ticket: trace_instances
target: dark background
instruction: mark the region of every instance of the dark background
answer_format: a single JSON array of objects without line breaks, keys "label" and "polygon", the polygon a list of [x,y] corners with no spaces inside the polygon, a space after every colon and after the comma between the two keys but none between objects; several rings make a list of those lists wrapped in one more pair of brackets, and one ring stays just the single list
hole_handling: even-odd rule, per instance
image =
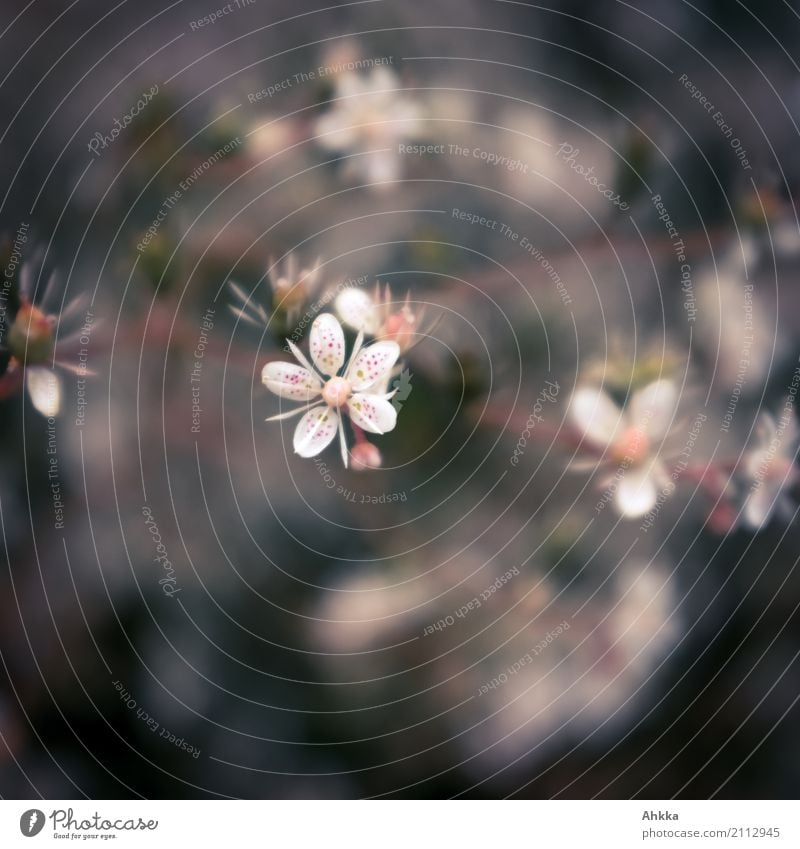
[{"label": "dark background", "polygon": [[[579,373],[655,357],[720,418],[731,391],[730,327],[724,324],[725,279],[743,280],[740,244],[755,252],[747,273],[759,300],[757,344],[766,357],[752,370],[720,455],[737,460],[760,409],[779,408],[797,361],[797,221],[800,19],[796,2],[520,3],[465,0],[320,5],[259,0],[196,32],[188,24],[216,8],[203,2],[36,2],[3,4],[0,16],[2,231],[9,246],[21,221],[32,225],[25,252],[37,279],[57,268],[65,300],[96,291],[86,424],[75,427],[75,378],[67,375],[56,433],[66,529],[55,529],[48,477],[47,423],[18,392],[0,401],[0,502],[3,540],[0,585],[0,791],[4,797],[498,797],[794,797],[799,780],[800,588],[796,523],[777,519],[760,532],[710,530],[708,500],[687,484],[631,549],[639,524],[593,508],[598,496],[581,475],[564,475],[568,454],[557,442],[567,399]],[[380,441],[386,468],[371,475],[342,470],[333,449],[323,457],[339,484],[357,494],[405,493],[392,504],[357,504],[325,488],[318,467],[284,447],[292,432],[262,420],[278,409],[257,381],[261,367],[282,345],[279,324],[260,331],[235,322],[224,285],[232,277],[267,303],[266,264],[290,251],[324,260],[325,282],[366,274],[430,304],[443,322],[409,357],[413,388],[394,431]],[[331,107],[332,78],[251,105],[249,93],[336,56],[391,56],[402,84],[426,105],[431,141],[484,147],[535,162],[543,176],[533,180],[451,157],[403,160],[397,183],[380,191],[358,183],[313,142],[313,118]],[[543,270],[497,233],[417,210],[465,208],[508,222],[543,248],[573,296],[570,316]],[[705,281],[715,295],[689,333],[667,235],[648,198],[660,192],[688,246],[698,295]],[[209,169],[168,217],[148,252],[135,247],[176,184],[230,139],[270,121],[269,128]],[[528,138],[573,143],[632,207],[623,216]],[[557,379],[563,389],[517,470],[507,461],[545,379]],[[213,304],[216,319],[202,368],[202,431],[192,434],[188,379],[202,314]],[[574,625],[524,673],[485,697],[474,694],[565,618]],[[180,595],[165,597],[141,508],[149,505],[178,575]],[[712,118],[678,81],[684,73],[708,96],[745,146],[753,170],[744,170]],[[86,150],[94,131],[107,132],[155,82],[160,94],[98,159]],[[521,572],[478,611],[429,637],[422,634],[514,566]],[[196,757],[148,729],[137,708],[201,753]],[[714,424],[699,448],[709,456],[719,437]],[[113,682],[120,681],[137,706],[126,708]]]}]

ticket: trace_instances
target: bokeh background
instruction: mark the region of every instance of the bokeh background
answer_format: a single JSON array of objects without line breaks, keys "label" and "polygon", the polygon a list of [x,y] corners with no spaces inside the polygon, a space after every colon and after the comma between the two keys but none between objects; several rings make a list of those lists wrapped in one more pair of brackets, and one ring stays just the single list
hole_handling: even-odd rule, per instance
[{"label": "bokeh background", "polygon": [[[742,471],[763,410],[780,416],[797,364],[799,231],[797,223],[800,15],[794,2],[497,2],[486,0],[192,3],[7,1],[0,14],[3,280],[7,280],[0,413],[0,500],[3,540],[0,579],[0,791],[3,797],[606,797],[792,797],[799,784],[800,646],[798,539],[791,485],[783,492],[784,508],[755,529],[739,519]],[[292,422],[264,423],[280,407],[258,379],[306,308],[349,279],[370,292],[378,280],[420,313],[419,342],[403,358],[411,379],[395,430],[377,440],[384,466],[365,472],[344,469],[333,447],[316,463],[292,454]],[[607,388],[619,402],[657,376],[674,381],[681,398],[680,448],[697,414],[708,417],[692,450],[692,469],[647,527],[600,501],[603,480],[571,468],[580,440],[569,420],[569,397],[586,380]],[[37,411],[7,343],[23,299],[22,262],[36,302],[55,271],[48,302],[56,318],[62,394],[58,416]],[[275,308],[274,284],[291,253],[302,268],[320,263],[316,289],[298,296],[300,313]],[[268,317],[256,327],[230,311],[235,280]],[[154,523],[172,567],[155,561]],[[614,202],[574,166],[578,163],[612,191]],[[432,145],[428,153],[403,153],[402,144]]]}]

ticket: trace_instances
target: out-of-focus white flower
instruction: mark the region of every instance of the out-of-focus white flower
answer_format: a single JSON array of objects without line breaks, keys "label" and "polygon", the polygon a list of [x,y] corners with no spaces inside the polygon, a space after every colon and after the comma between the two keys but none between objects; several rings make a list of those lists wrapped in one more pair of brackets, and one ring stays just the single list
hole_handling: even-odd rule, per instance
[{"label": "out-of-focus white flower", "polygon": [[400,160],[397,149],[398,143],[423,137],[424,131],[424,113],[417,101],[400,90],[398,77],[386,67],[376,67],[366,74],[349,72],[338,75],[335,82],[334,103],[315,123],[316,140],[325,149],[338,153],[350,152],[357,155],[348,160],[348,168],[373,183],[388,183],[398,178],[400,170]]},{"label": "out-of-focus white flower", "polygon": [[800,440],[800,433],[793,413],[786,413],[779,423],[768,413],[764,412],[760,417],[756,432],[756,444],[747,452],[744,462],[745,475],[749,485],[744,504],[743,515],[744,522],[753,529],[759,529],[767,525],[776,510],[788,516],[792,516],[792,503],[786,491],[798,481],[798,471],[794,462]]},{"label": "out-of-focus white flower", "polygon": [[294,123],[288,119],[282,119],[276,116],[270,120],[262,119],[253,124],[245,136],[247,148],[253,156],[266,159],[277,154],[283,154],[291,145],[297,135]]},{"label": "out-of-focus white flower", "polygon": [[342,322],[355,331],[362,331],[367,335],[383,340],[395,341],[403,354],[433,328],[429,326],[423,335],[421,328],[425,313],[425,308],[413,310],[409,293],[401,304],[392,299],[391,291],[388,285],[382,289],[378,283],[371,295],[359,288],[348,287],[339,294],[334,303],[335,311]]},{"label": "out-of-focus white flower", "polygon": [[286,340],[299,365],[283,362],[267,362],[262,371],[262,381],[269,390],[280,397],[296,401],[306,402],[305,406],[268,418],[278,421],[304,412],[295,430],[293,443],[295,452],[303,457],[314,457],[326,448],[339,432],[342,462],[347,468],[348,456],[343,419],[345,413],[356,428],[371,433],[382,434],[394,429],[398,412],[389,400],[393,393],[378,393],[372,390],[383,385],[400,354],[398,343],[386,340],[362,348],[363,332],[359,333],[349,360],[345,366],[345,340],[341,325],[334,315],[325,312],[314,320],[310,333],[310,349],[313,367],[291,340]]},{"label": "out-of-focus white flower", "polygon": [[621,515],[632,518],[644,515],[654,507],[660,490],[669,492],[674,486],[662,459],[664,439],[668,434],[677,407],[678,395],[676,385],[670,379],[661,379],[651,383],[634,393],[623,410],[601,388],[583,387],[576,390],[570,403],[569,416],[588,444],[592,458],[572,462],[572,468],[578,470],[594,469],[598,466],[616,466],[617,472],[610,478],[604,478],[603,486],[615,486],[614,503]]},{"label": "out-of-focus white flower", "polygon": [[[34,305],[31,299],[33,287],[31,265],[22,267],[20,278],[20,305],[9,328],[7,345],[11,356],[9,371],[23,370],[27,392],[34,407],[38,412],[47,417],[57,416],[60,411],[62,393],[60,377],[54,369],[58,367],[84,376],[91,373],[77,364],[71,364],[63,358],[64,347],[77,338],[80,332],[56,340],[56,329],[59,323],[59,316],[46,312],[47,304],[54,290],[56,277],[55,272],[50,276],[38,305]],[[84,303],[84,299],[76,298],[62,312],[60,318],[62,322],[74,315],[79,305]]]}]

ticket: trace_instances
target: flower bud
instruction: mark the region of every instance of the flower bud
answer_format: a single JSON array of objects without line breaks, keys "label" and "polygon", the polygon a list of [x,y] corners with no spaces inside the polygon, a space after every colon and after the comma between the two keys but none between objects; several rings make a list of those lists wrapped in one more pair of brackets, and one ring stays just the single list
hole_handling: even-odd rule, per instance
[{"label": "flower bud", "polygon": [[402,352],[406,351],[414,341],[415,331],[415,318],[409,309],[405,307],[399,311],[391,314],[386,319],[378,335],[379,338],[393,341],[397,343]]},{"label": "flower bud", "polygon": [[48,362],[52,358],[54,347],[54,339],[52,322],[43,312],[33,305],[25,303],[20,306],[8,335],[8,346],[13,356],[20,361],[27,364],[40,364]]},{"label": "flower bud", "polygon": [[290,313],[301,308],[307,300],[308,294],[304,281],[296,282],[285,277],[281,277],[274,281],[273,286],[273,308],[286,313]]},{"label": "flower bud", "polygon": [[354,445],[350,453],[351,464],[351,468],[358,471],[369,469],[380,468],[382,464],[382,456],[380,450],[373,444],[367,441],[363,441]]}]

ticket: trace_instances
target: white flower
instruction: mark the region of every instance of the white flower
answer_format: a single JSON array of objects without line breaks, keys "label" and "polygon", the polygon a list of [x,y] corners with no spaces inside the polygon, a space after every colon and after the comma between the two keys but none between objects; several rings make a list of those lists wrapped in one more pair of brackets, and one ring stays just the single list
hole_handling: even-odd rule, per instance
[{"label": "white flower", "polygon": [[577,389],[572,397],[569,413],[572,421],[580,431],[593,456],[590,461],[579,461],[572,464],[573,469],[595,468],[599,464],[616,467],[617,471],[610,479],[605,479],[605,485],[617,487],[614,496],[615,506],[624,517],[636,517],[644,515],[656,505],[659,489],[669,492],[674,486],[660,456],[663,442],[669,431],[677,405],[677,390],[672,380],[662,379],[651,383],[634,393],[623,411],[601,388],[585,387]]},{"label": "white flower", "polygon": [[761,413],[756,431],[757,444],[747,452],[744,461],[745,475],[749,485],[743,508],[743,518],[746,524],[755,530],[767,525],[773,513],[777,510],[788,516],[792,516],[792,504],[786,491],[798,481],[798,471],[794,463],[800,437],[795,417],[790,414],[778,424],[769,413]]},{"label": "white flower", "polygon": [[351,152],[355,154],[348,162],[348,167],[373,183],[384,183],[394,181],[399,175],[398,143],[423,136],[423,112],[415,100],[399,91],[397,76],[386,67],[376,67],[369,74],[343,73],[337,77],[333,103],[330,109],[317,119],[315,126],[316,140],[325,149],[339,153]]},{"label": "white flower", "polygon": [[295,430],[293,442],[295,452],[303,457],[314,457],[326,448],[338,432],[343,463],[347,467],[348,457],[343,418],[346,413],[355,427],[368,433],[382,434],[393,430],[396,424],[397,411],[389,401],[393,393],[376,393],[375,388],[383,385],[400,354],[399,346],[393,341],[380,341],[362,349],[363,332],[359,334],[349,360],[345,366],[345,343],[343,330],[337,318],[328,312],[314,319],[310,333],[310,349],[313,367],[291,340],[286,340],[299,365],[283,362],[269,362],[262,370],[262,383],[275,394],[290,400],[306,402],[305,406],[267,419],[277,420],[304,413]]},{"label": "white flower", "polygon": [[378,283],[371,295],[360,288],[347,287],[338,295],[334,303],[335,311],[342,322],[355,331],[363,331],[366,335],[397,342],[403,354],[431,332],[436,323],[427,323],[424,332],[422,326],[425,315],[424,307],[415,311],[411,307],[410,293],[402,303],[394,301],[388,285],[382,290]]},{"label": "white flower", "polygon": [[54,292],[56,277],[55,272],[50,276],[37,306],[31,302],[34,289],[32,266],[26,263],[20,273],[20,305],[9,328],[7,347],[11,357],[9,372],[14,380],[20,380],[23,372],[27,393],[36,411],[49,418],[57,416],[61,408],[62,389],[60,378],[54,367],[86,376],[93,373],[78,364],[72,364],[65,359],[65,349],[81,335],[81,330],[57,340],[57,327],[75,315],[77,309],[85,303],[85,298],[77,297],[61,312],[60,316],[45,312]]}]

